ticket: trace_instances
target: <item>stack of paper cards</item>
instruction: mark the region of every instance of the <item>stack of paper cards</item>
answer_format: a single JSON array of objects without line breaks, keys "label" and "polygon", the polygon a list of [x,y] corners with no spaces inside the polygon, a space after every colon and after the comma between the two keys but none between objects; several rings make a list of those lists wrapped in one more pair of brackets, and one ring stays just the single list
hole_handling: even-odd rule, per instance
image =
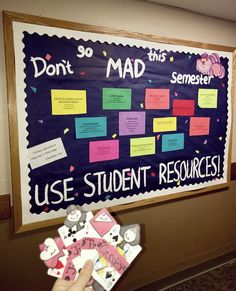
[{"label": "stack of paper cards", "polygon": [[94,269],[92,274],[93,280],[92,287],[96,290],[111,290],[112,288],[141,250],[140,241],[140,226],[136,224],[122,226],[117,223],[107,209],[102,209],[94,216],[92,212],[85,212],[79,207],[71,204],[67,209],[67,217],[63,225],[58,229],[59,237],[53,238],[47,238],[43,243],[39,245],[40,251],[40,257],[44,262],[48,268],[48,274],[55,277],[64,279],[74,281],[78,278],[80,270],[88,259],[94,261]]}]

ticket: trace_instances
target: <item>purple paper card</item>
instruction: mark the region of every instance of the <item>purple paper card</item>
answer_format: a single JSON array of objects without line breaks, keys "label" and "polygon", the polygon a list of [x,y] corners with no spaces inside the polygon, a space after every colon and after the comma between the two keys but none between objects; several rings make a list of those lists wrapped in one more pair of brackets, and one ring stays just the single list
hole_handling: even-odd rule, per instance
[{"label": "purple paper card", "polygon": [[134,135],[145,134],[145,123],[146,113],[142,111],[135,111],[131,112],[119,112],[119,135],[121,136],[130,135]]}]

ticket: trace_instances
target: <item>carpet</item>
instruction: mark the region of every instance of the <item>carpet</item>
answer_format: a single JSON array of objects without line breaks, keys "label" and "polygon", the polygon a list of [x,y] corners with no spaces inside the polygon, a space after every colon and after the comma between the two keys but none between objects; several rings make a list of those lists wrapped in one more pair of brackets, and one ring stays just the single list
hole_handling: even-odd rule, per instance
[{"label": "carpet", "polygon": [[236,291],[236,259],[221,266],[202,274],[180,283],[174,286],[168,288],[163,290],[174,291],[183,291],[187,290],[196,291]]}]

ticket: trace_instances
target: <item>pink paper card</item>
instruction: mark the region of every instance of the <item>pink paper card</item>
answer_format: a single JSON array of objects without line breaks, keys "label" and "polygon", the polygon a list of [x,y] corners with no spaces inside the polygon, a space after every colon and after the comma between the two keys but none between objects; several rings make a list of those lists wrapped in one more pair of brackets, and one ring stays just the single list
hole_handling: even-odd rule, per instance
[{"label": "pink paper card", "polygon": [[82,241],[85,239],[81,239],[83,240],[80,240],[69,246],[67,248],[70,253],[70,258],[71,260],[77,256],[80,256],[82,247]]},{"label": "pink paper card", "polygon": [[73,260],[75,257],[80,256],[81,256],[81,251],[84,250],[90,250],[94,249],[100,244],[103,239],[101,238],[94,238],[86,237],[76,242],[68,247],[67,248],[70,254],[70,260]]},{"label": "pink paper card", "polygon": [[40,253],[40,259],[44,261],[45,265],[49,268],[55,268],[57,267],[59,258],[64,256],[65,255],[63,251],[65,247],[61,238],[60,237],[56,237],[53,239],[54,238],[49,238],[45,239],[45,241],[39,245]]},{"label": "pink paper card", "polygon": [[189,134],[190,136],[194,136],[209,135],[210,127],[210,117],[191,117],[190,120],[190,125]]},{"label": "pink paper card", "polygon": [[68,259],[68,251],[67,253],[66,251],[64,256],[59,258],[56,266],[54,267],[56,268],[48,268],[48,275],[58,278],[63,278],[63,275],[67,265]]},{"label": "pink paper card", "polygon": [[89,221],[90,223],[99,235],[103,236],[109,231],[110,231],[113,226],[117,224],[117,223],[115,220],[106,209],[102,209]]},{"label": "pink paper card", "polygon": [[94,238],[86,237],[88,238],[84,238],[76,242],[68,247],[67,248],[70,254],[69,258],[70,260],[71,261],[78,256],[82,256],[81,255],[82,250],[92,250],[96,248],[96,246],[103,240],[100,238]]},{"label": "pink paper card", "polygon": [[70,277],[74,276],[74,271],[70,263],[72,260],[81,255],[82,250],[92,250],[96,249],[100,256],[104,257],[116,270],[118,272],[121,274],[128,268],[129,264],[125,258],[117,252],[115,248],[109,243],[104,239],[94,238],[85,238],[81,240],[76,242],[72,245],[67,248],[70,253],[69,259],[64,273],[63,275],[64,279],[66,275]]},{"label": "pink paper card", "polygon": [[174,99],[173,102],[173,116],[194,116],[194,109],[195,101],[193,100],[182,100]]},{"label": "pink paper card", "polygon": [[145,95],[145,109],[169,109],[169,89],[160,89],[146,88]]},{"label": "pink paper card", "polygon": [[119,159],[119,140],[104,140],[102,141],[95,141],[89,142],[89,161],[90,163],[95,162],[105,161]]},{"label": "pink paper card", "polygon": [[78,273],[77,272],[77,271],[74,266],[71,258],[69,256],[69,260],[68,258],[67,263],[64,271],[62,277],[62,279],[69,281],[75,281],[76,278]]},{"label": "pink paper card", "polygon": [[114,247],[109,244],[106,240],[102,240],[98,245],[97,243],[96,250],[98,251],[99,255],[103,257],[110,263],[113,268],[115,268],[118,273],[122,274],[126,271],[129,266],[129,264],[123,256],[118,253]]}]

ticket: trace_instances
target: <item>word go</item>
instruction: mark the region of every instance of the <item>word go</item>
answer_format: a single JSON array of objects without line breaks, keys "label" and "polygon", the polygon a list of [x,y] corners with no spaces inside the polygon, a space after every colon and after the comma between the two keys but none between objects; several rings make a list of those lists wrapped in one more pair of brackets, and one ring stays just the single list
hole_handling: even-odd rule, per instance
[{"label": "word go", "polygon": [[84,47],[83,45],[79,45],[78,48],[78,50],[80,54],[77,54],[77,57],[81,58],[85,57],[90,58],[93,56],[93,49],[89,47],[85,48]]}]

